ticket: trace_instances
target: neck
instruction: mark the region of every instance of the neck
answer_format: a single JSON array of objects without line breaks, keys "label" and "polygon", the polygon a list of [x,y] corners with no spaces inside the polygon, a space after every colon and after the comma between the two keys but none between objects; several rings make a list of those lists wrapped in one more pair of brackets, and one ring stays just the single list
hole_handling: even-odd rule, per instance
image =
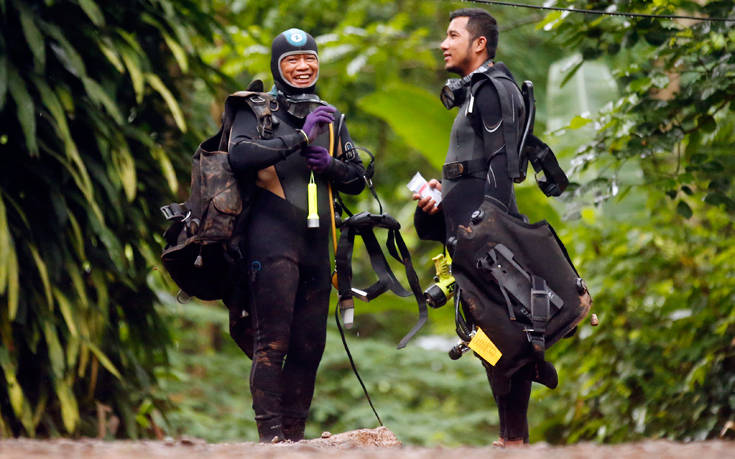
[{"label": "neck", "polygon": [[464,77],[471,74],[481,67],[481,66],[486,65],[491,68],[494,64],[493,60],[491,59],[477,58],[479,59],[474,60],[471,66],[468,66],[472,69],[461,75]]}]

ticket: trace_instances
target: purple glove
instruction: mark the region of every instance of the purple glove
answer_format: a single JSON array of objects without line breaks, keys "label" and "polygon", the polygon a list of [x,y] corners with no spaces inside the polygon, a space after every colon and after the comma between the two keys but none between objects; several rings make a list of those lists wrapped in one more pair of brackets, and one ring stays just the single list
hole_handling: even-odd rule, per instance
[{"label": "purple glove", "polygon": [[310,169],[318,173],[322,173],[328,168],[332,161],[332,158],[326,148],[319,146],[313,146],[313,145],[305,148],[302,152],[306,159],[307,165]]},{"label": "purple glove", "polygon": [[337,110],[331,106],[320,106],[316,109],[307,115],[302,129],[309,138],[309,142],[313,142],[317,137],[328,129],[328,124],[334,122],[334,114]]}]

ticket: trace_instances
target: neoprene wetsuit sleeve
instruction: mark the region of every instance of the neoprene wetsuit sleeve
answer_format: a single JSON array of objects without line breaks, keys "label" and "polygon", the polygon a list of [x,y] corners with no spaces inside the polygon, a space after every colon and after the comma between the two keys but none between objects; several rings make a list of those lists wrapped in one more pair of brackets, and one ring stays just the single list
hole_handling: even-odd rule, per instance
[{"label": "neoprene wetsuit sleeve", "polygon": [[289,155],[304,147],[307,143],[305,136],[297,131],[267,140],[259,138],[257,131],[257,119],[251,110],[246,109],[237,111],[231,130],[228,149],[230,165],[235,173],[239,173],[249,170],[259,170],[270,166],[284,159]]},{"label": "neoprene wetsuit sleeve", "polygon": [[425,212],[417,206],[414,216],[414,225],[420,239],[437,241],[443,243],[446,241],[446,233],[445,220],[443,210],[433,215]]},{"label": "neoprene wetsuit sleeve", "polygon": [[[507,151],[503,149],[498,153],[486,150],[485,154],[490,158],[485,184],[484,195],[492,197],[508,207],[513,193],[513,182],[507,171]],[[499,129],[502,133],[502,127],[498,126],[502,119],[501,107],[497,91],[491,82],[487,82],[479,88],[475,97],[475,106],[479,108],[484,136],[495,135],[490,132]]]},{"label": "neoprene wetsuit sleeve", "polygon": [[324,173],[333,184],[337,190],[350,194],[358,194],[365,188],[365,180],[363,179],[365,172],[364,167],[354,146],[346,126],[343,124],[339,136],[341,144],[342,154],[334,158],[327,169]]}]

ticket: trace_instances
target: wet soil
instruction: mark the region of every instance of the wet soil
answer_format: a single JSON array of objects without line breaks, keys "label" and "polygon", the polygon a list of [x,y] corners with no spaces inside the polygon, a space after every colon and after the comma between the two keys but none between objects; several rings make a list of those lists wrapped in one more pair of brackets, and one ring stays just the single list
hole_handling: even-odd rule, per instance
[{"label": "wet soil", "polygon": [[551,459],[608,458],[612,459],[675,458],[718,459],[735,458],[735,441],[715,441],[680,443],[662,440],[652,440],[616,445],[601,445],[585,443],[561,447],[538,443],[522,448],[463,447],[455,448],[433,447],[416,447],[403,445],[389,429],[382,427],[375,429],[362,429],[333,435],[326,432],[319,438],[293,443],[260,444],[248,442],[211,444],[199,439],[185,437],[158,441],[107,441],[92,439],[64,439],[44,440],[16,439],[0,440],[0,459],[51,458],[139,459],[146,458],[248,458],[259,459],[336,457],[350,459],[395,459],[399,458],[435,459],[448,457],[522,459],[538,458]]}]

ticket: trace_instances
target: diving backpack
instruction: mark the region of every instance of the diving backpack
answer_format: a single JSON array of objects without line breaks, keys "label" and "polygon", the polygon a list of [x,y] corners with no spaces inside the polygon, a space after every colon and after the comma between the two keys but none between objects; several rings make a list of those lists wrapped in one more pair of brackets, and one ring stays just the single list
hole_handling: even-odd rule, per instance
[{"label": "diving backpack", "polygon": [[[161,257],[163,265],[180,289],[178,299],[184,302],[189,295],[204,300],[224,299],[232,287],[236,261],[240,258],[237,230],[245,224],[252,189],[242,190],[230,167],[227,150],[230,128],[239,107],[250,106],[258,121],[258,132],[262,139],[272,136],[272,112],[277,106],[277,101],[272,95],[262,92],[262,83],[256,80],[244,91],[235,92],[226,98],[222,125],[217,133],[200,144],[192,158],[190,197],[183,203],[172,203],[160,208],[167,220],[172,222],[164,234],[166,244]],[[254,184],[254,180],[248,182]]]}]

